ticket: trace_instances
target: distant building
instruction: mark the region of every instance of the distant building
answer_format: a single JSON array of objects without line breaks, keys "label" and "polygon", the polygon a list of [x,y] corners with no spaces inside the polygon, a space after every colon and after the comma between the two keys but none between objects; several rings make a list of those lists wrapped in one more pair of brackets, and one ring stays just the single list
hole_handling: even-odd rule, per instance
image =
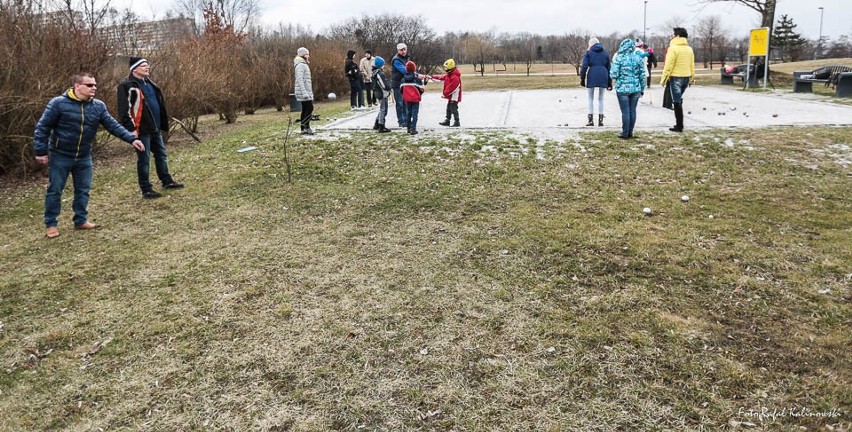
[{"label": "distant building", "polygon": [[172,42],[178,41],[192,37],[196,34],[193,20],[189,18],[173,18],[163,20],[116,25],[98,29],[106,37],[109,44],[114,50],[116,56],[147,55]]}]

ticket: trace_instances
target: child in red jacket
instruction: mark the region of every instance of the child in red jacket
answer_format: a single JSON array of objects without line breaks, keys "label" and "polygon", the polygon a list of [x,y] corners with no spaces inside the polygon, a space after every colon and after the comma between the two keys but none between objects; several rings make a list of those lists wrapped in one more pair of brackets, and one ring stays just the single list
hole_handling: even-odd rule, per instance
[{"label": "child in red jacket", "polygon": [[[432,75],[431,79],[439,80],[444,82],[443,89],[443,98],[447,99],[446,118],[440,125],[445,126],[460,127],[458,105],[462,98],[461,72],[457,69],[453,59],[449,59],[444,62],[444,68],[446,72],[444,75]],[[451,115],[454,119],[454,123],[450,124]]]},{"label": "child in red jacket", "polygon": [[421,75],[416,72],[416,66],[414,62],[408,61],[405,65],[406,73],[403,78],[401,89],[403,100],[406,105],[406,113],[408,116],[407,122],[408,126],[408,133],[415,136],[418,132],[416,128],[419,110],[419,104],[421,100],[421,96],[425,90]]}]

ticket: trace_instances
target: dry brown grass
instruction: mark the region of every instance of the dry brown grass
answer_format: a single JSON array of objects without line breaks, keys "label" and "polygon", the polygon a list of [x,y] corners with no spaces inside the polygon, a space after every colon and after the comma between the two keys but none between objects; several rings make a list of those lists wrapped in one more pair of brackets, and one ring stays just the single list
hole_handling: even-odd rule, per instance
[{"label": "dry brown grass", "polygon": [[[546,158],[509,156],[530,145],[489,132],[448,139],[361,134],[290,141],[296,181],[283,183],[281,147],[285,115],[266,111],[241,118],[199,146],[179,145],[171,150],[172,168],[188,187],[153,202],[139,200],[130,158],[98,166],[90,212],[103,229],[87,233],[68,230],[69,208],[62,213],[62,236],[51,242],[41,238],[42,186],[33,185],[5,191],[0,216],[0,430],[532,430],[720,430],[747,421],[767,430],[847,428],[850,407],[849,264],[852,260],[850,221],[849,128],[716,131],[679,136],[664,134],[626,145],[607,134],[582,135],[583,152],[568,143],[544,142]],[[840,409],[840,417],[749,418],[739,410],[792,407],[819,412]],[[340,103],[318,105],[323,118],[346,108]],[[728,148],[718,143],[728,137],[751,146]],[[658,214],[648,219],[640,211],[651,205]],[[258,151],[236,154],[244,145],[257,145]],[[482,152],[485,145],[498,147],[496,155]]]}]

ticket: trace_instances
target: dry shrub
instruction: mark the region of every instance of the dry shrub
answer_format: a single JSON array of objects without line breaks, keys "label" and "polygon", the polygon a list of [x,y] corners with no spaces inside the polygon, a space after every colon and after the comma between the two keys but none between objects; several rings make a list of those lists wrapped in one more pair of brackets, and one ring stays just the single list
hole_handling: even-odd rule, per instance
[{"label": "dry shrub", "polygon": [[[235,121],[239,110],[250,113],[262,106],[284,107],[288,102],[288,95],[293,93],[294,59],[298,47],[307,47],[311,52],[311,70],[315,100],[324,100],[330,92],[341,94],[348,92],[348,84],[343,72],[345,52],[351,47],[342,37],[318,35],[300,27],[280,27],[274,31],[258,29],[249,34],[238,31],[209,3],[204,12],[205,22],[199,35],[165,44],[154,51],[138,52],[134,55],[147,57],[154,67],[153,77],[163,90],[171,116],[185,121],[196,132],[199,116],[219,112],[227,122]],[[100,86],[98,95],[115,115],[115,88],[128,74],[126,55],[117,56],[106,35],[88,29],[99,29],[95,19],[77,19],[78,15],[98,17],[101,10],[63,11],[50,20],[31,3],[0,0],[0,176],[14,172],[25,175],[36,168],[31,147],[35,124],[49,99],[60,94],[69,87],[72,74],[86,70],[96,75]],[[432,33],[422,28],[418,30],[427,41]],[[88,23],[89,28],[82,28],[76,23]]]},{"label": "dry shrub", "polygon": [[[347,50],[346,46],[341,41],[321,38],[315,40],[306,46],[310,51],[310,65],[314,95],[316,100],[324,100],[331,91],[339,95],[349,91],[349,85],[344,73],[345,54]],[[295,56],[295,48],[290,57],[289,68],[292,75],[294,67],[292,61]],[[288,88],[290,92],[294,91],[292,80]]]},{"label": "dry shrub", "polygon": [[69,87],[74,73],[88,70],[96,75],[109,63],[108,50],[104,42],[86,30],[76,26],[75,21],[58,17],[51,21],[36,16],[40,11],[22,2],[7,2],[0,0],[0,176],[15,172],[26,174],[35,168],[32,146],[32,138],[35,125],[49,99],[60,94]]}]

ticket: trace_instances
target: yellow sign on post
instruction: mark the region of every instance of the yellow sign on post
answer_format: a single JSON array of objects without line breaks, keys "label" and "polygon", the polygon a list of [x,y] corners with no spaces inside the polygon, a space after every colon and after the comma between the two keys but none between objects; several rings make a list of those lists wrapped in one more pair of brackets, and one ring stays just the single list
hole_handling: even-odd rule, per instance
[{"label": "yellow sign on post", "polygon": [[767,56],[769,48],[769,27],[763,27],[765,28],[753,29],[750,32],[749,56]]}]

